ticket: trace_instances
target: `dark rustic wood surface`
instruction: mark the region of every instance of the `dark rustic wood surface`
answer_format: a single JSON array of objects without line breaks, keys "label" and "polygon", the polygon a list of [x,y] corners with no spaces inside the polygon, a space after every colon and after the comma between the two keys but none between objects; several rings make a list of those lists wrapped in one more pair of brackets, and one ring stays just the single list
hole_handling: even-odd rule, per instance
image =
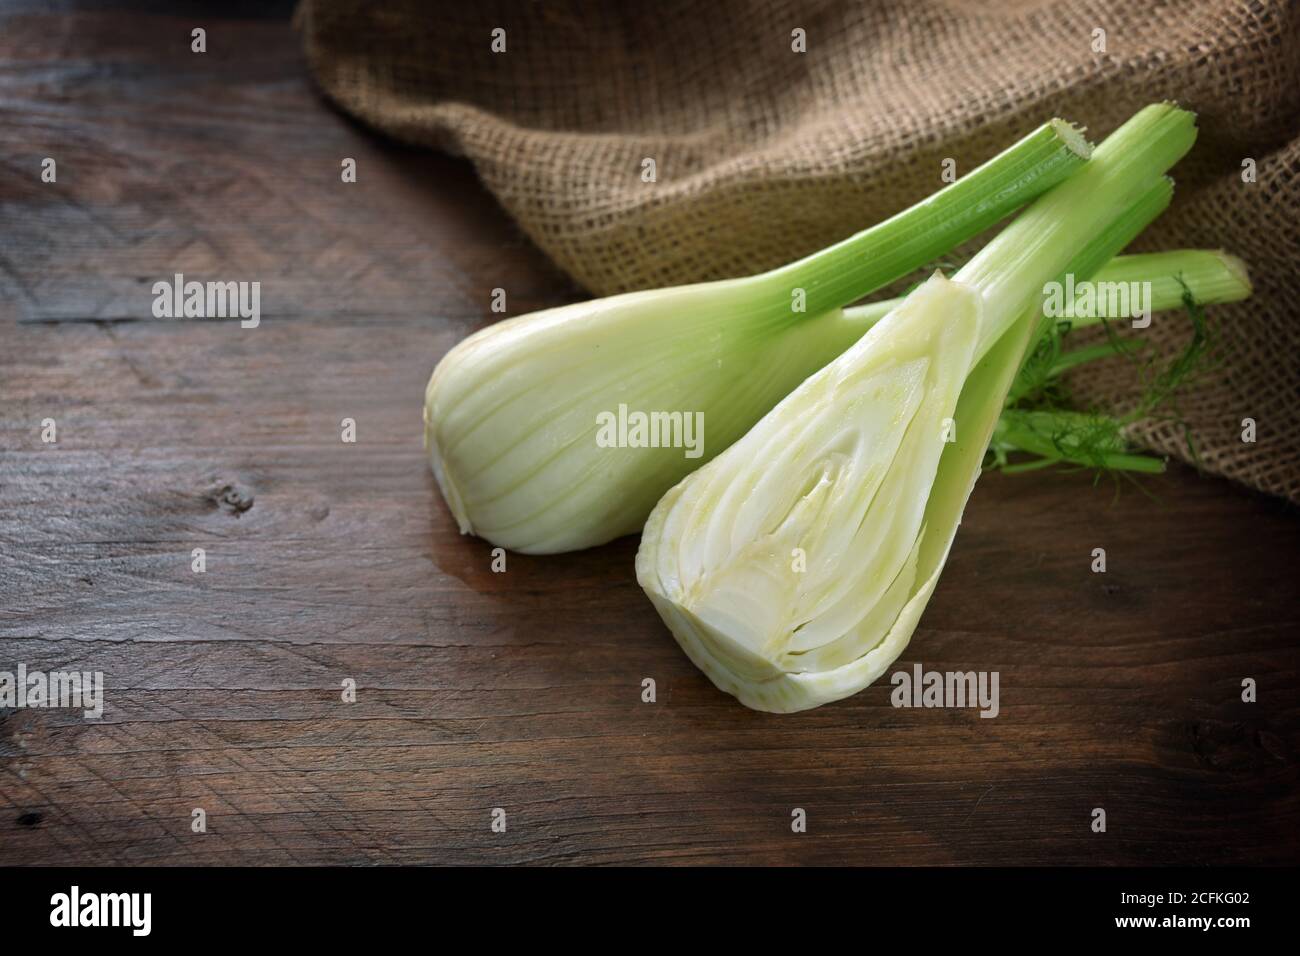
[{"label": "dark rustic wood surface", "polygon": [[[944,578],[901,665],[1000,671],[1002,714],[892,709],[886,682],[813,713],[780,717],[749,712],[713,689],[679,651],[633,580],[634,540],[552,559],[510,556],[507,574],[491,574],[487,544],[459,536],[435,489],[421,447],[421,389],[436,360],[461,336],[490,322],[489,290],[503,285],[515,314],[580,295],[511,225],[461,162],[388,144],[333,112],[315,97],[284,18],[223,19],[194,6],[8,3],[0,13],[0,667],[104,671],[107,712],[97,723],[61,710],[0,710],[0,863],[659,863],[1082,864],[1298,862],[1298,515],[1284,505],[1180,467],[1149,485],[1151,496],[1063,475],[989,476],[978,487]],[[171,274],[262,282],[263,325],[152,319],[150,284]],[[189,53],[189,29],[207,26],[209,53]],[[357,158],[359,183],[340,183],[340,159]],[[57,158],[58,184],[39,182],[42,157]],[[1108,573],[1089,572],[1091,548],[1107,548]],[[358,421],[358,443],[339,442],[342,417]],[[1240,701],[1241,678],[1258,680],[1259,703]],[[40,442],[41,419],[58,420],[58,444]],[[490,832],[490,808],[507,809],[507,833]],[[642,678],[657,679],[658,702],[640,702]],[[807,809],[808,833],[791,833],[793,807]],[[1090,832],[1092,808],[1107,809],[1107,833]],[[207,573],[190,572],[193,547],[207,549]],[[191,833],[193,809],[207,811],[208,833]],[[357,703],[340,701],[343,679],[357,681]]]}]

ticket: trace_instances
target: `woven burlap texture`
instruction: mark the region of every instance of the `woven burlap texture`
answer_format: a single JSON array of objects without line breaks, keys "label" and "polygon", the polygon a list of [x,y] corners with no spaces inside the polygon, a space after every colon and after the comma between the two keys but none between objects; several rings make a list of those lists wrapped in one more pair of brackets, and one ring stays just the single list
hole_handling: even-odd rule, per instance
[{"label": "woven burlap texture", "polygon": [[[1175,203],[1133,248],[1224,247],[1249,262],[1256,292],[1247,303],[1213,310],[1220,360],[1180,400],[1203,467],[1265,491],[1300,501],[1300,11],[1287,0],[1232,0],[1011,2],[715,0],[711,2],[485,2],[444,5],[413,1],[305,0],[297,12],[309,66],[324,92],[345,110],[395,138],[463,154],[526,233],[581,285],[598,294],[747,274],[800,257],[885,218],[938,189],[944,159],[968,171],[1053,115],[1081,123],[1097,141],[1146,103],[1170,98],[1199,113],[1200,139],[1177,168]],[[1111,367],[1075,377],[1080,401],[1120,410],[1133,394],[1131,370]],[[1188,459],[1184,429],[1172,423],[1144,422],[1133,433],[1146,447]],[[1165,353],[1178,349],[1190,334],[1187,318],[1169,313],[1144,333]],[[1256,442],[1242,441],[1245,418],[1256,421]],[[655,160],[656,182],[643,181],[644,159]],[[795,52],[796,31],[803,31],[807,52]],[[1255,182],[1243,181],[1246,161],[1255,167]]]}]

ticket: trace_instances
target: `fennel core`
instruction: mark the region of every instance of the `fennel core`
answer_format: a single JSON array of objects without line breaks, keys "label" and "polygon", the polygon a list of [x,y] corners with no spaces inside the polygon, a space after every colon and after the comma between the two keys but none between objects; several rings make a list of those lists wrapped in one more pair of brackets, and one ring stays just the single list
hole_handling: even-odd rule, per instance
[{"label": "fennel core", "polygon": [[[1008,394],[1043,324],[1038,304],[1045,284],[1073,269],[1088,274],[1115,256],[1169,201],[1165,171],[1193,145],[1193,115],[1164,103],[1144,109],[1101,144],[1081,169],[1035,201],[951,279],[937,274],[906,297],[833,362],[804,381],[730,448],[672,488],[655,507],[645,527],[637,559],[637,579],[685,652],[718,687],[754,709],[782,712],[802,710],[851,695],[876,679],[901,654],[933,592]],[[955,423],[955,441],[940,438]]]}]

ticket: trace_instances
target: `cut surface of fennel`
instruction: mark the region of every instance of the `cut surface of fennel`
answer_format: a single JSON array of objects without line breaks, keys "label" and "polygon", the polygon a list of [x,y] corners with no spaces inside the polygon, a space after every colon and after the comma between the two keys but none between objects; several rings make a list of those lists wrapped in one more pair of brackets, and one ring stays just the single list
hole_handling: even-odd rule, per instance
[{"label": "cut surface of fennel", "polygon": [[[650,517],[637,558],[637,578],[692,660],[721,688],[757,710],[796,711],[851,694],[880,675],[906,643],[934,584],[951,539],[930,541],[925,528],[936,512],[959,515],[989,436],[972,434],[972,414],[959,408],[960,399],[984,412],[979,379],[964,388],[974,363],[982,303],[978,290],[936,274],[844,353],[804,383],[723,455],[671,490]],[[932,487],[943,455],[965,460],[967,482]],[[806,477],[802,484],[781,487],[794,474]],[[766,463],[750,481],[755,460]],[[956,441],[943,440],[954,424]],[[1011,340],[993,350],[1016,348]]]}]

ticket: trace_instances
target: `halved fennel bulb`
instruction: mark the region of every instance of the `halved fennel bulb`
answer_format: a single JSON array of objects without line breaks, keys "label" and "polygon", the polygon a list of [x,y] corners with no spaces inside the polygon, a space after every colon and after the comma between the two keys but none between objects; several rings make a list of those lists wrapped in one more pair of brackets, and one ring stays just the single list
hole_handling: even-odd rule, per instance
[{"label": "halved fennel bulb", "polygon": [[691,659],[721,688],[755,709],[782,712],[800,710],[852,694],[877,678],[904,648],[938,578],[1016,362],[1002,356],[1022,352],[1033,323],[1023,322],[974,369],[982,303],[977,290],[936,274],[846,352],[807,381],[726,452],[668,492],[647,522],[636,564],[638,580]]},{"label": "halved fennel bulb", "polygon": [[1046,284],[1076,270],[1087,276],[1117,252],[1168,202],[1169,185],[1162,175],[1196,139],[1193,115],[1163,103],[1143,110],[1100,145],[1081,170],[1038,199],[950,280],[937,273],[824,369],[812,375],[720,456],[673,487],[650,513],[636,560],[637,579],[684,650],[717,686],[756,710],[795,712],[848,696],[875,680],[904,649],[938,580],[1012,381],[1042,322],[1038,305]]}]

